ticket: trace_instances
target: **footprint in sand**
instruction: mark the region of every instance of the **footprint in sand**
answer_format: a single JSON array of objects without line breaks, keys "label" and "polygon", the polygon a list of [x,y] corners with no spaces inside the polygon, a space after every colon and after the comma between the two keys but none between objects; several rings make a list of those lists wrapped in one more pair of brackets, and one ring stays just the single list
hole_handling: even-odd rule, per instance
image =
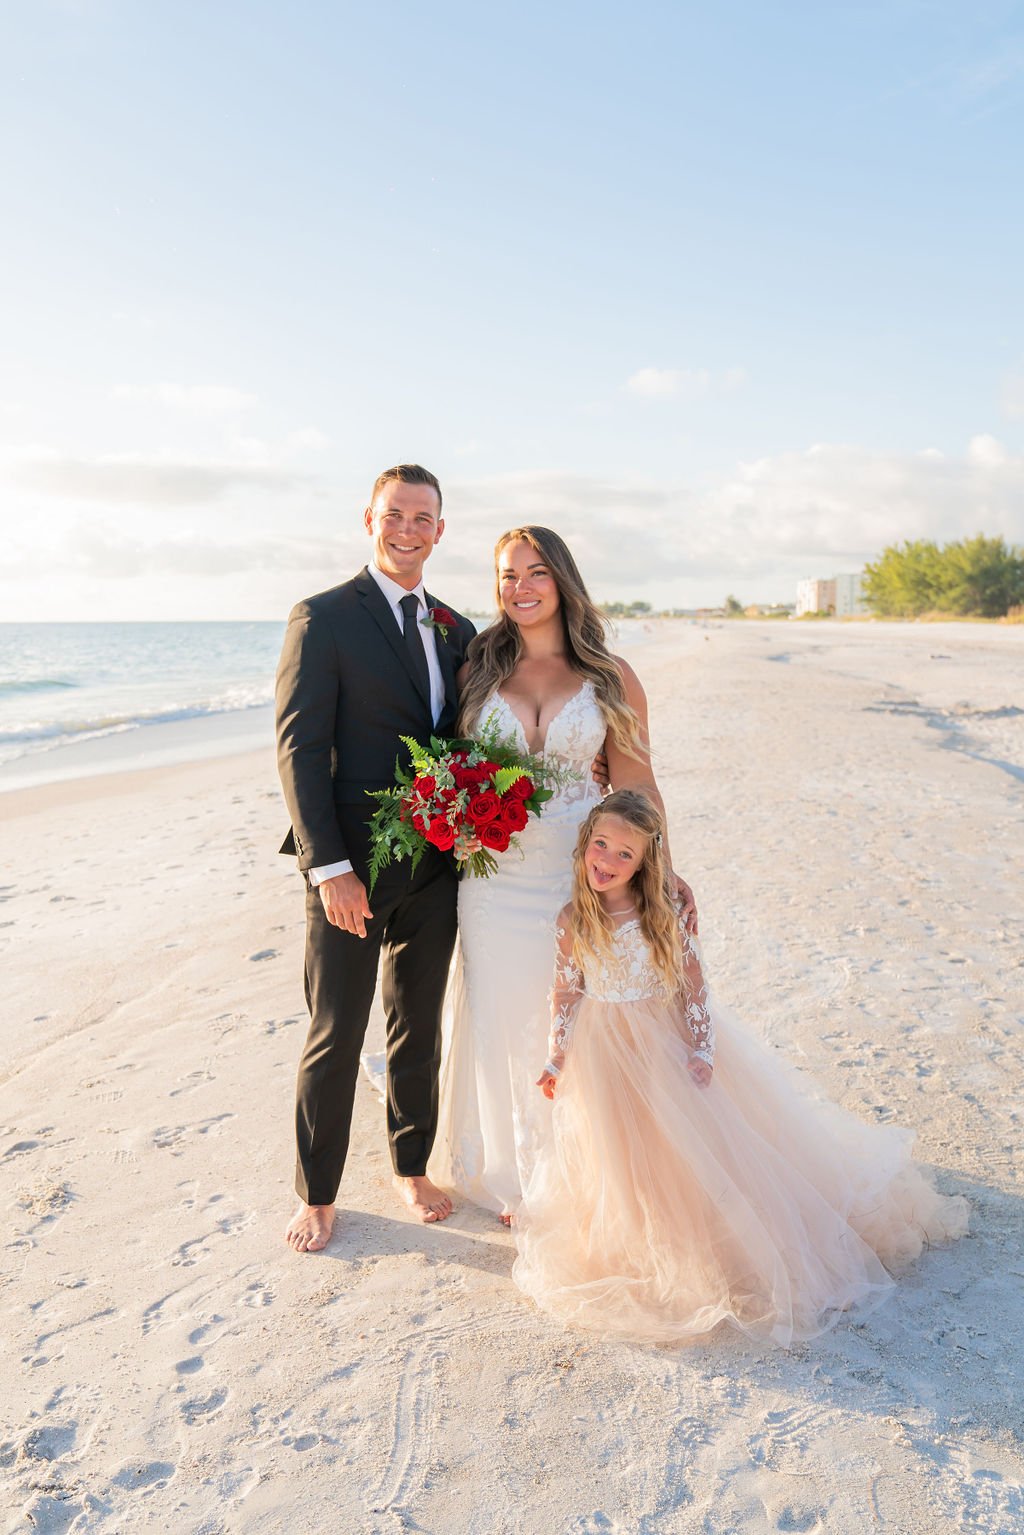
[{"label": "footprint in sand", "polygon": [[83,1505],[72,1500],[70,1493],[62,1494],[60,1490],[33,1496],[21,1511],[23,1525],[43,1535],[63,1535],[83,1511]]},{"label": "footprint in sand", "polygon": [[257,962],[272,959],[278,956],[279,951],[272,949],[265,949],[253,953],[248,956],[250,962]]},{"label": "footprint in sand", "polygon": [[775,1527],[779,1531],[791,1535],[812,1535],[825,1529],[825,1511],[818,1509],[798,1509],[788,1505],[779,1512]]},{"label": "footprint in sand", "polygon": [[231,1112],[226,1112],[190,1125],[179,1125],[167,1127],[158,1127],[153,1133],[153,1144],[158,1149],[166,1149],[176,1156],[182,1155],[186,1148],[181,1144],[187,1136],[194,1134],[201,1135],[218,1134],[222,1125],[237,1116]]},{"label": "footprint in sand", "polygon": [[209,1256],[209,1250],[206,1244],[206,1237],[201,1237],[186,1242],[180,1245],[171,1261],[171,1266],[192,1267]]},{"label": "footprint in sand", "polygon": [[154,1461],[142,1464],[132,1463],[125,1466],[111,1478],[112,1485],[130,1491],[161,1487],[166,1485],[176,1473],[177,1468],[173,1463]]},{"label": "footprint in sand", "polygon": [[275,1298],[274,1293],[261,1280],[249,1285],[241,1300],[241,1304],[255,1308],[271,1305]]},{"label": "footprint in sand", "polygon": [[49,1179],[45,1179],[29,1187],[22,1189],[19,1193],[17,1202],[20,1208],[28,1214],[38,1217],[39,1224],[49,1223],[62,1215],[75,1198],[67,1184]]},{"label": "footprint in sand", "polygon": [[226,1388],[217,1388],[204,1398],[193,1398],[183,1404],[181,1410],[182,1419],[190,1426],[208,1419],[219,1413],[228,1399],[229,1393]]},{"label": "footprint in sand", "polygon": [[54,1461],[69,1453],[74,1447],[77,1436],[77,1425],[72,1423],[51,1425],[34,1431],[25,1439],[24,1454],[34,1459]]},{"label": "footprint in sand", "polygon": [[291,1017],[278,1020],[273,1019],[265,1020],[262,1026],[265,1033],[269,1035],[273,1035],[280,1030],[294,1026],[300,1021],[297,1017]]},{"label": "footprint in sand", "polygon": [[282,1443],[287,1447],[295,1451],[303,1452],[313,1448],[320,1442],[320,1436],[315,1433],[307,1433],[295,1437],[283,1436]]}]

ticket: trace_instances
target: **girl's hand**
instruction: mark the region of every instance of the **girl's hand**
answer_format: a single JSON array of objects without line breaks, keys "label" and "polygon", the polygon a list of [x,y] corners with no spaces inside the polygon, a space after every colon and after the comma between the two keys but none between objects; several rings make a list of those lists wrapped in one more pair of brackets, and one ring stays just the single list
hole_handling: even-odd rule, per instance
[{"label": "girl's hand", "polygon": [[707,1087],[712,1079],[713,1069],[708,1063],[694,1054],[688,1062],[688,1070],[693,1081],[700,1087]]},{"label": "girl's hand", "polygon": [[539,1087],[546,1098],[550,1100],[554,1097],[557,1084],[557,1076],[548,1071],[544,1071],[537,1081],[535,1085]]}]

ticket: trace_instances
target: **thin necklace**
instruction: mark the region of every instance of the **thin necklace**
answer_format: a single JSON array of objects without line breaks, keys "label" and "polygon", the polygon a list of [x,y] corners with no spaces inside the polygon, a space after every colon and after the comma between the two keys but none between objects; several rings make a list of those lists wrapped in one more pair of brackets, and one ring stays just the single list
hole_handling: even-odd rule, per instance
[{"label": "thin necklace", "polygon": [[630,914],[636,910],[635,906],[631,906],[631,907],[614,911],[606,908],[606,914],[613,916]]}]

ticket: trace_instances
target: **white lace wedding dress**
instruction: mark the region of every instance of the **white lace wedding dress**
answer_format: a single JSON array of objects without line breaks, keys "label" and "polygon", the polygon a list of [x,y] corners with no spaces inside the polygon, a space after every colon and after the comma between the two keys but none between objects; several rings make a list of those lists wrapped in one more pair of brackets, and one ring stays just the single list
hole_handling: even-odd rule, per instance
[{"label": "white lace wedding dress", "polygon": [[[547,1051],[554,919],[571,894],[571,863],[580,825],[601,795],[591,776],[591,762],[605,741],[606,725],[591,682],[586,680],[549,723],[542,755],[566,771],[566,781],[520,835],[521,858],[513,849],[499,858],[499,871],[488,879],[462,878],[459,894],[459,938],[445,1018],[438,1132],[429,1171],[435,1180],[487,1208],[503,1213],[516,1209],[542,1143],[550,1134],[550,1106],[534,1085]],[[478,724],[494,714],[499,731],[527,752],[524,728],[507,701],[496,692],[484,704]]]}]

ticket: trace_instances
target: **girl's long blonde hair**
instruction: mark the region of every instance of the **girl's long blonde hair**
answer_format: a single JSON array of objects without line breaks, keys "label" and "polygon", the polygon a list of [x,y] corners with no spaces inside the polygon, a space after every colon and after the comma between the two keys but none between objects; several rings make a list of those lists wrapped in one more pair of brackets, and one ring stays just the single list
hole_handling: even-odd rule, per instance
[{"label": "girl's long blonde hair", "polygon": [[615,927],[586,876],[585,853],[599,818],[614,815],[645,839],[642,861],[630,880],[629,890],[635,900],[640,926],[655,966],[670,993],[679,990],[682,969],[677,907],[662,849],[662,817],[650,799],[640,791],[628,789],[613,792],[593,808],[581,827],[573,860],[574,883],[572,901],[572,953],[575,964],[586,974],[588,958],[610,954]]},{"label": "girl's long blonde hair", "polygon": [[477,726],[484,704],[513,672],[523,650],[519,631],[502,607],[498,568],[502,550],[511,542],[524,541],[532,546],[550,570],[558,590],[569,667],[593,683],[595,695],[615,745],[627,755],[641,760],[646,754],[636,714],[627,701],[619,667],[608,651],[605,634],[606,620],[589,595],[571,552],[559,534],[538,525],[527,525],[506,531],[495,547],[496,588],[498,613],[493,624],[473,639],[467,653],[470,669],[462,694],[459,733],[468,737]]}]

